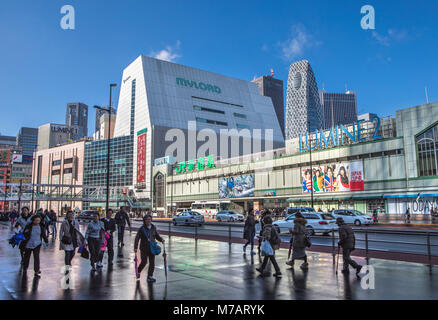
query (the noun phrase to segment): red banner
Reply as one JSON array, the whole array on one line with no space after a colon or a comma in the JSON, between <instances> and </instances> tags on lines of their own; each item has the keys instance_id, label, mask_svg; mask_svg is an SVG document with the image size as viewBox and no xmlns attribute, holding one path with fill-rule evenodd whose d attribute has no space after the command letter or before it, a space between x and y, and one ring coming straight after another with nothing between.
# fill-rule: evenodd
<instances>
[{"instance_id":1,"label":"red banner","mask_svg":"<svg viewBox=\"0 0 438 320\"><path fill-rule=\"evenodd\" d=\"M145 168L146 160L146 133L142 134L137 137L137 183L140 183L145 182L145 176L146 166Z\"/></svg>"}]
</instances>

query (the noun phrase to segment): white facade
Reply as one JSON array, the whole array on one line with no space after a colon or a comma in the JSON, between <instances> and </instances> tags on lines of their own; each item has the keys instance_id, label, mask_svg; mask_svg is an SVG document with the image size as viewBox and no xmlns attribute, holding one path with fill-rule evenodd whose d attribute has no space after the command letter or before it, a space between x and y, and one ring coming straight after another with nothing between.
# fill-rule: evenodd
<instances>
[{"instance_id":1,"label":"white facade","mask_svg":"<svg viewBox=\"0 0 438 320\"><path fill-rule=\"evenodd\" d=\"M188 130L188 121L195 121L197 131L206 128L212 129L218 134L221 129L254 129L273 129L274 148L285 144L271 99L260 95L257 85L253 83L213 73L143 56L140 56L124 70L123 74L118 107L117 118L114 136L134 135L134 180L136 179L137 161L137 132L147 129L146 138L146 190L150 190L150 183L154 158L165 156L163 146L172 142L165 142L165 134L168 129L175 128ZM176 156L177 161L189 160L190 154L186 154L185 159Z\"/></svg>"}]
</instances>

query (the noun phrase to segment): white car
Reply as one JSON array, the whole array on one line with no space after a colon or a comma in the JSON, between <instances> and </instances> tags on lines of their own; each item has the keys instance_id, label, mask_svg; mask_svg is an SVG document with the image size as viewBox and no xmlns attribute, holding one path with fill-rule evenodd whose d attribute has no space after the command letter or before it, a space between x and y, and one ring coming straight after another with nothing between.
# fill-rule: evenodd
<instances>
[{"instance_id":1,"label":"white car","mask_svg":"<svg viewBox=\"0 0 438 320\"><path fill-rule=\"evenodd\" d=\"M223 210L225 211L221 211L216 214L216 220L219 222L227 221L231 222L238 221L244 221L244 216L233 211L227 210Z\"/></svg>"},{"instance_id":2,"label":"white car","mask_svg":"<svg viewBox=\"0 0 438 320\"><path fill-rule=\"evenodd\" d=\"M308 235L313 235L316 233L321 233L327 236L332 230L337 231L339 226L336 223L336 219L332 215L328 213L306 212L307 213L302 213L303 217L307 220L306 231ZM295 214L291 214L285 219L273 222L273 225L277 225L280 229L280 233L289 233L289 229L294 229L294 224Z\"/></svg>"},{"instance_id":3,"label":"white car","mask_svg":"<svg viewBox=\"0 0 438 320\"><path fill-rule=\"evenodd\" d=\"M350 209L335 209L337 210L333 210L332 215L336 218L343 218L344 222L347 224L354 224L355 226L368 225L373 224L374 222L371 216L369 216L359 211Z\"/></svg>"}]
</instances>

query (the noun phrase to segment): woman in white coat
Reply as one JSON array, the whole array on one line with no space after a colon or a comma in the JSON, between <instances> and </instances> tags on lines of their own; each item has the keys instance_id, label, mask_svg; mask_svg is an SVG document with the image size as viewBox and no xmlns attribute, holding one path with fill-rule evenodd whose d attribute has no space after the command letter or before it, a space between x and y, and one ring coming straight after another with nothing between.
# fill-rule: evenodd
<instances>
[{"instance_id":1,"label":"woman in white coat","mask_svg":"<svg viewBox=\"0 0 438 320\"><path fill-rule=\"evenodd\" d=\"M81 233L78 221L74 220L74 216L72 211L68 211L65 220L62 222L59 233L60 245L60 249L65 251L65 266L71 266L71 262L75 254L76 249L84 244L84 237Z\"/></svg>"}]
</instances>

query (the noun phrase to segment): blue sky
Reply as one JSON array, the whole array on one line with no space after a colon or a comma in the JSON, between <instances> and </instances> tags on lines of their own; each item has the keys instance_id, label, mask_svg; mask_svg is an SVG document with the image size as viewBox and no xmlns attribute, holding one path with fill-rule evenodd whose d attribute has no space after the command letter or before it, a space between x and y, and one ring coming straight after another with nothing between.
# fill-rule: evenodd
<instances>
[{"instance_id":1,"label":"blue sky","mask_svg":"<svg viewBox=\"0 0 438 320\"><path fill-rule=\"evenodd\" d=\"M348 89L357 91L359 113L374 112L382 116L394 115L396 110L425 103L425 86L428 87L430 101L438 101L438 2L434 0L400 1L384 0L355 1L291 1L243 0L233 1L67 0L0 1L0 69L1 106L0 133L14 136L21 126L36 127L48 122L64 123L66 102L81 101L91 106L108 104L108 83L113 82L120 83L122 70L140 54L156 56L182 64L247 80L268 73L272 67L276 76L286 83L289 64L302 58L310 60L319 85L330 92L343 92L347 83ZM360 25L362 5L374 5L376 16L376 30L363 30ZM64 30L60 28L61 7L68 4L75 7L75 30ZM89 113L89 136L94 128L94 109Z\"/></svg>"}]
</instances>

